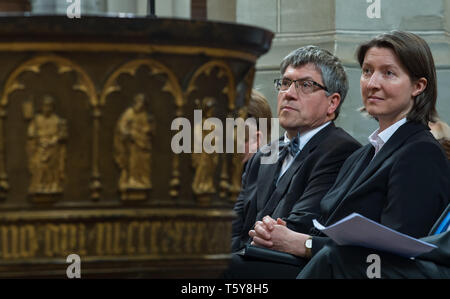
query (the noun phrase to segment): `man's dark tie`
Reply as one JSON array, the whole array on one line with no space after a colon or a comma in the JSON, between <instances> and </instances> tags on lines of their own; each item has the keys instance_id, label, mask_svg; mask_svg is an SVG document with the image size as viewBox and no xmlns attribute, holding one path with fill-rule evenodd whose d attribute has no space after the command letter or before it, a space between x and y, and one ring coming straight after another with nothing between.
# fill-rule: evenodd
<instances>
[{"instance_id":1,"label":"man's dark tie","mask_svg":"<svg viewBox=\"0 0 450 299\"><path fill-rule=\"evenodd\" d=\"M273 186L276 186L280 173L283 163L288 153L290 153L292 157L296 158L295 157L300 150L299 145L300 147L299 133L297 136L293 138L290 142L280 142L279 145L279 151L280 153L278 159L278 163L274 178Z\"/></svg>"},{"instance_id":2,"label":"man's dark tie","mask_svg":"<svg viewBox=\"0 0 450 299\"><path fill-rule=\"evenodd\" d=\"M285 158L287 153L291 153L291 156L295 157L300 150L300 142L299 135L300 137L299 133L297 136L293 138L290 142L280 142L279 147L280 155L278 161L284 161Z\"/></svg>"}]
</instances>

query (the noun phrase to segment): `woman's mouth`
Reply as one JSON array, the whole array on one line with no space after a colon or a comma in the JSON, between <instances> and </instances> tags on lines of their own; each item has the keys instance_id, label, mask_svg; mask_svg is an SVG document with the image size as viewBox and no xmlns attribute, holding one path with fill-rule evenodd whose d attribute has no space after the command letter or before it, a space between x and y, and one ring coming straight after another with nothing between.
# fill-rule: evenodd
<instances>
[{"instance_id":1,"label":"woman's mouth","mask_svg":"<svg viewBox=\"0 0 450 299\"><path fill-rule=\"evenodd\" d=\"M370 96L366 99L370 102L376 102L383 101L384 99L380 97L374 96Z\"/></svg>"}]
</instances>

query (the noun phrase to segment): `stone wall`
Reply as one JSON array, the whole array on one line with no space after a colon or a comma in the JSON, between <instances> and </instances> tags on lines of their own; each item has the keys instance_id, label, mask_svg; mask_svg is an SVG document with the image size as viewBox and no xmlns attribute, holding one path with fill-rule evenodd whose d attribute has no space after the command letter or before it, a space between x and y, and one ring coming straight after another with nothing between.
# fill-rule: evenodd
<instances>
[{"instance_id":1,"label":"stone wall","mask_svg":"<svg viewBox=\"0 0 450 299\"><path fill-rule=\"evenodd\" d=\"M32 8L32 13L51 14L66 14L68 5L71 5L67 1L57 0L31 0ZM81 7L81 14L95 14L105 12L107 9L107 0L91 0L87 1L80 1Z\"/></svg>"},{"instance_id":2,"label":"stone wall","mask_svg":"<svg viewBox=\"0 0 450 299\"><path fill-rule=\"evenodd\" d=\"M273 112L276 112L276 94L272 85L273 79L279 76L279 63L289 52L303 45L314 44L325 48L335 53L343 62L349 75L350 90L341 111L337 124L345 129L361 142L366 144L368 135L378 126L374 120L363 118L356 110L362 105L359 87L360 70L355 58L355 52L358 45L380 33L395 29L411 31L420 35L428 42L432 50L437 68L438 80L438 102L437 107L441 118L446 122L450 123L450 0L439 0L426 2L418 0L400 0L394 1L380 0L381 18L368 18L367 9L371 4L364 0L327 0L321 1L299 0L236 0L236 22L254 25L270 29L276 33L271 50L258 61L255 82L255 87L265 94L270 101Z\"/></svg>"},{"instance_id":3,"label":"stone wall","mask_svg":"<svg viewBox=\"0 0 450 299\"><path fill-rule=\"evenodd\" d=\"M337 123L364 143L368 142L366 137L378 126L376 122L362 117L356 109L361 106L359 86L360 69L355 60L355 50L360 43L380 33L395 29L411 31L425 38L432 49L438 71L438 111L443 120L450 123L450 0L435 0L426 2L421 0L398 0L394 1L380 0L380 18L369 18L367 14L368 7L372 4L364 0L226 0L208 0L208 20L225 22L236 22L266 28L276 33L271 50L258 60L255 87L269 99L274 114L276 114L276 93L273 87L273 79L279 77L279 63L289 52L303 45L313 44L326 48L342 59L348 73L350 84L350 91L341 110L341 114ZM146 15L146 0L125 1L119 0L98 0L96 1L83 1L84 5L91 5L89 9L108 12L124 12ZM160 17L190 18L190 0L156 0L156 14ZM33 11L50 10L60 12L64 10L53 0L34 0Z\"/></svg>"}]
</instances>

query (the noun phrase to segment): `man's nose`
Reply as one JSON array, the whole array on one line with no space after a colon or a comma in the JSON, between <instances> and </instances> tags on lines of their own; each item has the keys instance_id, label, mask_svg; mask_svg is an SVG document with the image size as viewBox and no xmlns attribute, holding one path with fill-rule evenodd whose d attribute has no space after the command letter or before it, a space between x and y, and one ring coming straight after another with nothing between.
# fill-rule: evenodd
<instances>
[{"instance_id":1,"label":"man's nose","mask_svg":"<svg viewBox=\"0 0 450 299\"><path fill-rule=\"evenodd\" d=\"M295 85L297 84L294 82L292 82L288 89L286 91L287 96L291 98L297 98L297 91Z\"/></svg>"}]
</instances>

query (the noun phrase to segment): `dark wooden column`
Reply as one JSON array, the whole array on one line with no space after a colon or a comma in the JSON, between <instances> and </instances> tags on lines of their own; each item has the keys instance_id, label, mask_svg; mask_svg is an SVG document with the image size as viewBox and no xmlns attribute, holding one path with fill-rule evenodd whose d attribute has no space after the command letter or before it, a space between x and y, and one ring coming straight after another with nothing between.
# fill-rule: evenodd
<instances>
[{"instance_id":1,"label":"dark wooden column","mask_svg":"<svg viewBox=\"0 0 450 299\"><path fill-rule=\"evenodd\" d=\"M0 12L17 12L30 11L31 9L30 1L28 0L0 0Z\"/></svg>"},{"instance_id":2,"label":"dark wooden column","mask_svg":"<svg viewBox=\"0 0 450 299\"><path fill-rule=\"evenodd\" d=\"M207 18L207 0L191 0L191 17L192 19L201 20L206 20Z\"/></svg>"}]
</instances>

